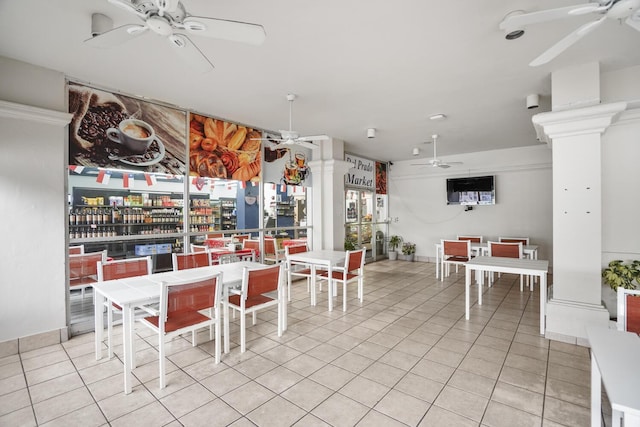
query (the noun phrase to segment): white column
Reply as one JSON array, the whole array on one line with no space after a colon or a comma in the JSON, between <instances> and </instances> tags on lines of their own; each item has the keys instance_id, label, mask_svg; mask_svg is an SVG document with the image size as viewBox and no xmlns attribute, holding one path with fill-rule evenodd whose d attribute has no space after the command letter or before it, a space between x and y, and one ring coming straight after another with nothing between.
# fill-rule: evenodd
<instances>
[{"instance_id":1,"label":"white column","mask_svg":"<svg viewBox=\"0 0 640 427\"><path fill-rule=\"evenodd\" d=\"M553 287L552 296L547 305L546 338L570 342L586 343L585 327L592 324L606 326L609 319L609 312L601 305L601 278L600 274L602 246L601 171L601 136L621 112L627 108L624 102L570 110L537 114L532 119L538 135L552 145L553 171Z\"/></svg>"}]
</instances>

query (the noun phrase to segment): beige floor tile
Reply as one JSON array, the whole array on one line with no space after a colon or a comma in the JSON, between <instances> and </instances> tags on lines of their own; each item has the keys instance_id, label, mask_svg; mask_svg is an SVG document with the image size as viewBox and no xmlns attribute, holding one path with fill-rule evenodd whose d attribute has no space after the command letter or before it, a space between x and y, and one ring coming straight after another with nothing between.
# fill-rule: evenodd
<instances>
[{"instance_id":1,"label":"beige floor tile","mask_svg":"<svg viewBox=\"0 0 640 427\"><path fill-rule=\"evenodd\" d=\"M422 357L430 350L432 346L427 344L420 343L411 339L407 338L397 344L392 350L398 351L418 357Z\"/></svg>"},{"instance_id":2,"label":"beige floor tile","mask_svg":"<svg viewBox=\"0 0 640 427\"><path fill-rule=\"evenodd\" d=\"M584 387L590 387L590 373L582 370L560 365L549 363L547 377L557 379L573 384Z\"/></svg>"},{"instance_id":3,"label":"beige floor tile","mask_svg":"<svg viewBox=\"0 0 640 427\"><path fill-rule=\"evenodd\" d=\"M210 402L181 417L179 421L186 427L196 427L203 426L220 427L227 426L231 424L242 417L240 413L236 411L219 398Z\"/></svg>"},{"instance_id":4,"label":"beige floor tile","mask_svg":"<svg viewBox=\"0 0 640 427\"><path fill-rule=\"evenodd\" d=\"M335 427L342 427L353 426L357 424L369 410L367 407L343 395L336 393L331 396L310 412L320 419Z\"/></svg>"},{"instance_id":5,"label":"beige floor tile","mask_svg":"<svg viewBox=\"0 0 640 427\"><path fill-rule=\"evenodd\" d=\"M245 384L251 379L233 369L228 369L208 377L200 382L203 385L214 394L219 397Z\"/></svg>"},{"instance_id":6,"label":"beige floor tile","mask_svg":"<svg viewBox=\"0 0 640 427\"><path fill-rule=\"evenodd\" d=\"M132 389L132 393L126 395L123 393L119 393L97 402L109 422L145 406L149 404L155 400L154 396L142 386L137 386Z\"/></svg>"},{"instance_id":7,"label":"beige floor tile","mask_svg":"<svg viewBox=\"0 0 640 427\"><path fill-rule=\"evenodd\" d=\"M555 350L551 350L549 354L549 363L565 366L590 372L591 368L591 361L589 356L582 355L576 355Z\"/></svg>"},{"instance_id":8,"label":"beige floor tile","mask_svg":"<svg viewBox=\"0 0 640 427\"><path fill-rule=\"evenodd\" d=\"M331 362L332 365L340 367L353 373L358 374L375 362L370 359L353 352L348 352Z\"/></svg>"},{"instance_id":9,"label":"beige floor tile","mask_svg":"<svg viewBox=\"0 0 640 427\"><path fill-rule=\"evenodd\" d=\"M157 399L161 399L164 397L174 393L194 384L195 380L181 370L175 370L165 375L165 388L160 388L160 382L159 377L145 382L147 388Z\"/></svg>"},{"instance_id":10,"label":"beige floor tile","mask_svg":"<svg viewBox=\"0 0 640 427\"><path fill-rule=\"evenodd\" d=\"M374 381L359 376L355 378L339 390L340 393L362 404L372 408L390 391L390 388Z\"/></svg>"},{"instance_id":11,"label":"beige floor tile","mask_svg":"<svg viewBox=\"0 0 640 427\"><path fill-rule=\"evenodd\" d=\"M35 418L32 407L27 406L25 407L8 413L4 415L0 415L0 425L4 426L21 427L33 427L37 426Z\"/></svg>"},{"instance_id":12,"label":"beige floor tile","mask_svg":"<svg viewBox=\"0 0 640 427\"><path fill-rule=\"evenodd\" d=\"M302 353L304 353L321 344L322 343L318 341L303 335L298 337L286 343L287 346L296 350Z\"/></svg>"},{"instance_id":13,"label":"beige floor tile","mask_svg":"<svg viewBox=\"0 0 640 427\"><path fill-rule=\"evenodd\" d=\"M391 390L373 409L384 414L394 419L402 422L408 425L416 425L423 417L429 408L430 404L414 397L396 390Z\"/></svg>"},{"instance_id":14,"label":"beige floor tile","mask_svg":"<svg viewBox=\"0 0 640 427\"><path fill-rule=\"evenodd\" d=\"M124 392L124 384L123 373L121 372L107 378L87 385L87 387L96 401L100 401L116 394ZM141 384L134 375L132 378L132 389Z\"/></svg>"},{"instance_id":15,"label":"beige floor tile","mask_svg":"<svg viewBox=\"0 0 640 427\"><path fill-rule=\"evenodd\" d=\"M426 359L422 359L412 368L410 372L423 377L445 384L454 372L454 368Z\"/></svg>"},{"instance_id":16,"label":"beige floor tile","mask_svg":"<svg viewBox=\"0 0 640 427\"><path fill-rule=\"evenodd\" d=\"M20 372L17 374L0 380L0 397L5 394L14 392L18 390L26 388L26 382L24 374Z\"/></svg>"},{"instance_id":17,"label":"beige floor tile","mask_svg":"<svg viewBox=\"0 0 640 427\"><path fill-rule=\"evenodd\" d=\"M253 381L251 381L220 397L227 403L227 404L242 414L245 415L272 398L275 394L261 385Z\"/></svg>"},{"instance_id":18,"label":"beige floor tile","mask_svg":"<svg viewBox=\"0 0 640 427\"><path fill-rule=\"evenodd\" d=\"M83 387L56 396L44 401L37 403L33 405L34 410L38 424L43 424L59 417L66 415L95 402L87 389Z\"/></svg>"},{"instance_id":19,"label":"beige floor tile","mask_svg":"<svg viewBox=\"0 0 640 427\"><path fill-rule=\"evenodd\" d=\"M545 361L530 357L519 355L510 352L505 360L504 365L518 369L524 370L538 375L547 375L547 364Z\"/></svg>"},{"instance_id":20,"label":"beige floor tile","mask_svg":"<svg viewBox=\"0 0 640 427\"><path fill-rule=\"evenodd\" d=\"M46 366L34 369L25 373L26 379L29 386L44 382L54 378L75 372L75 368L69 359Z\"/></svg>"},{"instance_id":21,"label":"beige floor tile","mask_svg":"<svg viewBox=\"0 0 640 427\"><path fill-rule=\"evenodd\" d=\"M355 377L355 374L339 367L328 364L312 374L309 378L335 391L339 389Z\"/></svg>"},{"instance_id":22,"label":"beige floor tile","mask_svg":"<svg viewBox=\"0 0 640 427\"><path fill-rule=\"evenodd\" d=\"M391 427L405 427L405 424L375 410L372 410L367 413L357 425L359 427L376 427L380 426Z\"/></svg>"},{"instance_id":23,"label":"beige floor tile","mask_svg":"<svg viewBox=\"0 0 640 427\"><path fill-rule=\"evenodd\" d=\"M526 371L506 366L504 366L500 374L499 380L503 382L541 394L545 392L545 377Z\"/></svg>"},{"instance_id":24,"label":"beige floor tile","mask_svg":"<svg viewBox=\"0 0 640 427\"><path fill-rule=\"evenodd\" d=\"M334 391L316 382L309 379L304 379L281 394L281 396L307 411L310 411L331 395L335 392Z\"/></svg>"},{"instance_id":25,"label":"beige floor tile","mask_svg":"<svg viewBox=\"0 0 640 427\"><path fill-rule=\"evenodd\" d=\"M266 373L275 368L277 364L268 359L259 355L246 361L240 363L234 366L235 370L250 378L254 379Z\"/></svg>"},{"instance_id":26,"label":"beige floor tile","mask_svg":"<svg viewBox=\"0 0 640 427\"><path fill-rule=\"evenodd\" d=\"M293 425L305 416L306 412L287 400L279 396L275 397L252 411L246 417L258 426L271 427L276 427Z\"/></svg>"},{"instance_id":27,"label":"beige floor tile","mask_svg":"<svg viewBox=\"0 0 640 427\"><path fill-rule=\"evenodd\" d=\"M330 425L318 418L313 415L309 414L307 414L307 415L294 425L294 426L299 427L331 427Z\"/></svg>"},{"instance_id":28,"label":"beige floor tile","mask_svg":"<svg viewBox=\"0 0 640 427\"><path fill-rule=\"evenodd\" d=\"M110 425L113 427L125 427L134 425L165 426L175 420L171 413L157 401L154 401L149 404L122 416L115 420L111 421Z\"/></svg>"},{"instance_id":29,"label":"beige floor tile","mask_svg":"<svg viewBox=\"0 0 640 427\"><path fill-rule=\"evenodd\" d=\"M28 390L24 388L10 393L3 394L0 398L0 417L10 413L29 406L31 405Z\"/></svg>"},{"instance_id":30,"label":"beige floor tile","mask_svg":"<svg viewBox=\"0 0 640 427\"><path fill-rule=\"evenodd\" d=\"M282 392L300 381L303 377L295 372L284 367L279 366L257 378L254 380L277 394Z\"/></svg>"},{"instance_id":31,"label":"beige floor tile","mask_svg":"<svg viewBox=\"0 0 640 427\"><path fill-rule=\"evenodd\" d=\"M346 350L326 343L322 343L309 351L306 354L328 363L336 359L345 353L346 353Z\"/></svg>"},{"instance_id":32,"label":"beige floor tile","mask_svg":"<svg viewBox=\"0 0 640 427\"><path fill-rule=\"evenodd\" d=\"M223 371L223 370L228 369L227 365L223 363L216 364L214 360L210 357L186 367L182 370L197 381L202 380L210 376Z\"/></svg>"},{"instance_id":33,"label":"beige floor tile","mask_svg":"<svg viewBox=\"0 0 640 427\"><path fill-rule=\"evenodd\" d=\"M389 351L389 348L373 343L369 341L365 341L352 349L351 352L359 354L373 360L377 360Z\"/></svg>"},{"instance_id":34,"label":"beige floor tile","mask_svg":"<svg viewBox=\"0 0 640 427\"><path fill-rule=\"evenodd\" d=\"M415 356L393 349L392 349L380 358L379 361L403 370L408 371L412 369L421 358L417 356Z\"/></svg>"},{"instance_id":35,"label":"beige floor tile","mask_svg":"<svg viewBox=\"0 0 640 427\"><path fill-rule=\"evenodd\" d=\"M442 408L432 405L431 407L418 425L420 427L446 427L450 426L463 427L478 427L480 423Z\"/></svg>"},{"instance_id":36,"label":"beige floor tile","mask_svg":"<svg viewBox=\"0 0 640 427\"><path fill-rule=\"evenodd\" d=\"M29 392L33 403L37 403L56 396L78 388L84 387L84 383L77 372L72 372L72 373L55 378L29 387Z\"/></svg>"},{"instance_id":37,"label":"beige floor tile","mask_svg":"<svg viewBox=\"0 0 640 427\"><path fill-rule=\"evenodd\" d=\"M437 347L437 343L424 357L424 359L439 363L450 367L455 368L460 364L465 355L458 352L452 351Z\"/></svg>"},{"instance_id":38,"label":"beige floor tile","mask_svg":"<svg viewBox=\"0 0 640 427\"><path fill-rule=\"evenodd\" d=\"M587 408L556 399L548 396L545 400L543 418L569 427L582 427L590 424L590 410Z\"/></svg>"},{"instance_id":39,"label":"beige floor tile","mask_svg":"<svg viewBox=\"0 0 640 427\"><path fill-rule=\"evenodd\" d=\"M268 359L277 364L283 364L303 353L285 345L279 345L260 354L265 358Z\"/></svg>"},{"instance_id":40,"label":"beige floor tile","mask_svg":"<svg viewBox=\"0 0 640 427\"><path fill-rule=\"evenodd\" d=\"M31 371L31 370L44 367L58 363L68 361L68 356L64 349L60 345L60 347L53 351L49 352L34 357L26 358L22 358L22 364L25 372Z\"/></svg>"},{"instance_id":41,"label":"beige floor tile","mask_svg":"<svg viewBox=\"0 0 640 427\"><path fill-rule=\"evenodd\" d=\"M479 422L482 418L489 399L461 390L446 385L434 403L435 405L452 412Z\"/></svg>"},{"instance_id":42,"label":"beige floor tile","mask_svg":"<svg viewBox=\"0 0 640 427\"><path fill-rule=\"evenodd\" d=\"M586 387L577 385L554 378L548 378L546 386L546 396L552 397L561 400L565 401L588 408L590 407L590 387Z\"/></svg>"},{"instance_id":43,"label":"beige floor tile","mask_svg":"<svg viewBox=\"0 0 640 427\"><path fill-rule=\"evenodd\" d=\"M407 373L396 385L394 389L410 395L429 403L433 403L438 395L444 387L444 383L437 382L412 373Z\"/></svg>"},{"instance_id":44,"label":"beige floor tile","mask_svg":"<svg viewBox=\"0 0 640 427\"><path fill-rule=\"evenodd\" d=\"M482 426L493 427L539 427L542 420L540 416L536 416L531 414L503 404L495 401L490 401L487 408L486 412L482 421Z\"/></svg>"},{"instance_id":45,"label":"beige floor tile","mask_svg":"<svg viewBox=\"0 0 640 427\"><path fill-rule=\"evenodd\" d=\"M493 395L491 396L491 400L510 406L519 410L527 412L539 417L542 416L544 397L542 394L537 393L499 381L496 385Z\"/></svg>"},{"instance_id":46,"label":"beige floor tile","mask_svg":"<svg viewBox=\"0 0 640 427\"><path fill-rule=\"evenodd\" d=\"M473 357L467 356L459 365L458 369L468 372L494 379L497 379L499 375L502 368L502 365L498 363L477 358Z\"/></svg>"},{"instance_id":47,"label":"beige floor tile","mask_svg":"<svg viewBox=\"0 0 640 427\"><path fill-rule=\"evenodd\" d=\"M325 363L316 358L313 357L306 354L303 354L287 362L283 366L305 377L310 375L325 365Z\"/></svg>"},{"instance_id":48,"label":"beige floor tile","mask_svg":"<svg viewBox=\"0 0 640 427\"><path fill-rule=\"evenodd\" d=\"M380 362L375 362L362 372L361 376L372 380L389 387L393 387L407 372L403 370Z\"/></svg>"},{"instance_id":49,"label":"beige floor tile","mask_svg":"<svg viewBox=\"0 0 640 427\"><path fill-rule=\"evenodd\" d=\"M196 409L216 399L216 396L203 386L197 383L196 383L177 391L160 399L160 401L164 407L166 407L175 418L179 418Z\"/></svg>"},{"instance_id":50,"label":"beige floor tile","mask_svg":"<svg viewBox=\"0 0 640 427\"><path fill-rule=\"evenodd\" d=\"M80 370L79 373L85 383L90 384L99 381L117 374L122 374L124 371L124 365L119 359L113 358L102 363ZM65 374L67 374L76 371L72 365ZM158 370L156 361L156 376L158 375L157 370ZM137 371L133 371L137 374Z\"/></svg>"},{"instance_id":51,"label":"beige floor tile","mask_svg":"<svg viewBox=\"0 0 640 427\"><path fill-rule=\"evenodd\" d=\"M447 384L447 385L455 387L459 389L473 393L486 398L490 397L494 389L496 382L494 379L461 370L457 370L452 376Z\"/></svg>"}]
</instances>

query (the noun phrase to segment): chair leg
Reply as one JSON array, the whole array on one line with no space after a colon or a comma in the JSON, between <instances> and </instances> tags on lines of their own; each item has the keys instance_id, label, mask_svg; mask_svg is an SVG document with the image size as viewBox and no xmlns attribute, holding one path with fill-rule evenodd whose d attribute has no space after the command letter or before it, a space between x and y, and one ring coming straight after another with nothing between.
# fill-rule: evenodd
<instances>
[{"instance_id":1,"label":"chair leg","mask_svg":"<svg viewBox=\"0 0 640 427\"><path fill-rule=\"evenodd\" d=\"M112 338L113 330L113 312L110 300L106 302L110 305L107 308L107 326L108 334L107 338L108 348L108 357L110 360L113 356Z\"/></svg>"},{"instance_id":2,"label":"chair leg","mask_svg":"<svg viewBox=\"0 0 640 427\"><path fill-rule=\"evenodd\" d=\"M165 337L160 335L159 344L159 373L160 389L164 389L166 384L165 383Z\"/></svg>"},{"instance_id":3,"label":"chair leg","mask_svg":"<svg viewBox=\"0 0 640 427\"><path fill-rule=\"evenodd\" d=\"M243 301L240 313L240 323L241 345L241 353L244 353L246 349L246 336L245 332L246 326L246 315L244 306L244 302Z\"/></svg>"},{"instance_id":4,"label":"chair leg","mask_svg":"<svg viewBox=\"0 0 640 427\"><path fill-rule=\"evenodd\" d=\"M257 317L257 312L255 311L253 311L252 316L252 324L255 325L256 325Z\"/></svg>"},{"instance_id":5,"label":"chair leg","mask_svg":"<svg viewBox=\"0 0 640 427\"><path fill-rule=\"evenodd\" d=\"M345 281L343 281L343 312L346 312L347 304L347 282Z\"/></svg>"},{"instance_id":6,"label":"chair leg","mask_svg":"<svg viewBox=\"0 0 640 427\"><path fill-rule=\"evenodd\" d=\"M220 310L217 306L214 311L215 315L215 324L214 322L215 330L215 362L216 364L220 363L221 353L221 335L220 314Z\"/></svg>"},{"instance_id":7,"label":"chair leg","mask_svg":"<svg viewBox=\"0 0 640 427\"><path fill-rule=\"evenodd\" d=\"M192 346L195 347L197 346L197 330L193 330L192 333Z\"/></svg>"},{"instance_id":8,"label":"chair leg","mask_svg":"<svg viewBox=\"0 0 640 427\"><path fill-rule=\"evenodd\" d=\"M524 291L523 290L523 275L520 275L520 292Z\"/></svg>"}]
</instances>

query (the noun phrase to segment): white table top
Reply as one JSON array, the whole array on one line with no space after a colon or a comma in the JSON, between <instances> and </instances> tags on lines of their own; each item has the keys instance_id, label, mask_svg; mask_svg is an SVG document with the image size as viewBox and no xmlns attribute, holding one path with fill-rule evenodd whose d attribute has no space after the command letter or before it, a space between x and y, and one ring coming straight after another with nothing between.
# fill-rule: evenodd
<instances>
[{"instance_id":1,"label":"white table top","mask_svg":"<svg viewBox=\"0 0 640 427\"><path fill-rule=\"evenodd\" d=\"M497 272L502 272L527 275L532 274L537 274L548 271L548 266L549 262L545 260L523 259L499 257L480 256L471 259L470 261L464 264L474 269L485 270Z\"/></svg>"},{"instance_id":2,"label":"white table top","mask_svg":"<svg viewBox=\"0 0 640 427\"><path fill-rule=\"evenodd\" d=\"M302 252L293 254L289 254L289 260L317 264L330 265L328 264L335 265L344 261L346 257L346 251L321 250L312 250L314 251Z\"/></svg>"},{"instance_id":3,"label":"white table top","mask_svg":"<svg viewBox=\"0 0 640 427\"><path fill-rule=\"evenodd\" d=\"M640 337L634 333L615 330L602 327L587 327L586 332L591 348L602 377L603 382L613 409L624 411L631 411L640 414L640 366L638 358L640 354Z\"/></svg>"},{"instance_id":4,"label":"white table top","mask_svg":"<svg viewBox=\"0 0 640 427\"><path fill-rule=\"evenodd\" d=\"M261 267L265 265L254 262L239 262L233 263L175 271L156 273L149 275L98 282L93 285L94 290L118 305L130 304L137 305L158 299L160 294L160 288L159 284L163 281L173 281L193 279L216 272L222 272L222 280L224 286L234 285L241 281L244 267Z\"/></svg>"}]
</instances>

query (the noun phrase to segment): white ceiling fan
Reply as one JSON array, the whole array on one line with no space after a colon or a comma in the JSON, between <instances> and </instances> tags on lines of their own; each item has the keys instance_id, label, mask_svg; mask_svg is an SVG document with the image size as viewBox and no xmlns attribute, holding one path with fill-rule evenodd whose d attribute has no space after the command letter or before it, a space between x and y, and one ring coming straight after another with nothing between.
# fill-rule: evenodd
<instances>
[{"instance_id":1,"label":"white ceiling fan","mask_svg":"<svg viewBox=\"0 0 640 427\"><path fill-rule=\"evenodd\" d=\"M296 98L296 94L289 94L285 97L289 103L289 130L279 130L280 138L262 138L260 139L278 145L276 146L289 145L297 145L312 149L316 149L320 146L312 142L317 141L330 140L330 138L326 135L300 136L298 132L292 130L292 108L293 102Z\"/></svg>"},{"instance_id":2,"label":"white ceiling fan","mask_svg":"<svg viewBox=\"0 0 640 427\"><path fill-rule=\"evenodd\" d=\"M150 31L158 35L166 37L173 50L186 62L199 71L205 72L213 69L212 63L185 34L175 31L181 31L192 34L256 45L262 44L266 36L264 29L261 25L214 18L190 16L180 0L107 0L112 4L130 12L142 20L144 24L127 24L97 35L85 41L89 45L104 48L113 47Z\"/></svg>"},{"instance_id":3,"label":"white ceiling fan","mask_svg":"<svg viewBox=\"0 0 640 427\"><path fill-rule=\"evenodd\" d=\"M579 15L596 14L599 18L582 25L552 46L532 61L529 65L534 66L542 65L550 61L602 24L606 18L623 21L636 30L640 32L640 0L597 0L599 1L523 14L511 14L500 23L500 29L505 30L517 28L522 29L528 25L561 19Z\"/></svg>"},{"instance_id":4,"label":"white ceiling fan","mask_svg":"<svg viewBox=\"0 0 640 427\"><path fill-rule=\"evenodd\" d=\"M436 167L441 168L448 168L454 165L460 165L464 162L443 162L437 158L437 140L439 136L438 134L433 134L432 136L433 142L433 146L434 150L433 158L426 163L410 164L413 166L430 166L436 168ZM429 141L425 143L432 142Z\"/></svg>"}]
</instances>

